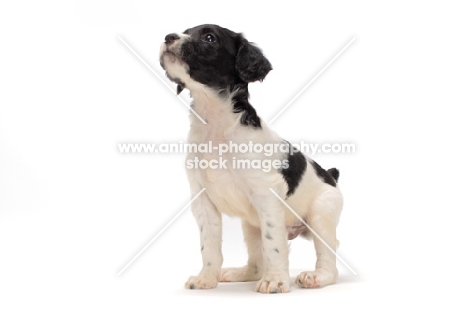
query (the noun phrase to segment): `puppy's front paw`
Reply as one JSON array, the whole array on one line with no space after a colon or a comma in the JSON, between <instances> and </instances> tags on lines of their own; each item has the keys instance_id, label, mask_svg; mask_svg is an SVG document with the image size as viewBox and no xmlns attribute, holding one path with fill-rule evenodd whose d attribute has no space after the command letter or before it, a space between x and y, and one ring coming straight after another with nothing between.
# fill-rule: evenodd
<instances>
[{"instance_id":1,"label":"puppy's front paw","mask_svg":"<svg viewBox=\"0 0 468 311\"><path fill-rule=\"evenodd\" d=\"M191 276L185 284L185 288L188 289L209 289L217 287L218 281L216 277L201 274L197 276Z\"/></svg>"},{"instance_id":2,"label":"puppy's front paw","mask_svg":"<svg viewBox=\"0 0 468 311\"><path fill-rule=\"evenodd\" d=\"M299 274L296 279L295 283L299 286L305 288L317 288L325 286L334 283L336 280L338 273L336 269L330 269L320 268L314 271L305 271Z\"/></svg>"},{"instance_id":3,"label":"puppy's front paw","mask_svg":"<svg viewBox=\"0 0 468 311\"><path fill-rule=\"evenodd\" d=\"M222 269L221 273L220 282L239 282L258 281L261 276L260 270L256 267L249 266L245 266L240 268L230 268Z\"/></svg>"},{"instance_id":4,"label":"puppy's front paw","mask_svg":"<svg viewBox=\"0 0 468 311\"><path fill-rule=\"evenodd\" d=\"M289 277L278 277L274 276L270 277L269 276L265 276L259 281L258 281L255 289L257 292L264 293L285 293L290 291Z\"/></svg>"}]
</instances>

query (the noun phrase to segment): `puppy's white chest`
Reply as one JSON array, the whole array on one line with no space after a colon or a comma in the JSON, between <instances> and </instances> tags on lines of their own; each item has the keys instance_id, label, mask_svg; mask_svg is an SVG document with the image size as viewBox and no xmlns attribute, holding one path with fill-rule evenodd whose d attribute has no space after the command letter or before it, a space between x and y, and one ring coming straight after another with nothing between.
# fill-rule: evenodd
<instances>
[{"instance_id":1,"label":"puppy's white chest","mask_svg":"<svg viewBox=\"0 0 468 311\"><path fill-rule=\"evenodd\" d=\"M231 169L232 163L225 158L221 159L211 159L214 160L224 161L220 165L225 165L225 167L209 168L202 170L198 170L194 173L198 175L199 181L204 188L206 188L206 193L219 212L234 216L245 218L250 218L252 213L250 203L246 194L245 185L240 178L236 175L236 171Z\"/></svg>"},{"instance_id":2,"label":"puppy's white chest","mask_svg":"<svg viewBox=\"0 0 468 311\"><path fill-rule=\"evenodd\" d=\"M245 218L252 217L250 204L242 178L238 174L237 170L233 168L233 155L228 152L220 152L223 146L229 145L229 141L224 135L223 129L214 127L207 125L202 132L191 133L191 140L197 139L197 144L203 144L211 147L211 152L200 152L188 154L187 159L197 160L200 163L204 162L204 166L197 169L188 170L188 174L192 174L205 189L208 196L219 212L234 216Z\"/></svg>"}]
</instances>

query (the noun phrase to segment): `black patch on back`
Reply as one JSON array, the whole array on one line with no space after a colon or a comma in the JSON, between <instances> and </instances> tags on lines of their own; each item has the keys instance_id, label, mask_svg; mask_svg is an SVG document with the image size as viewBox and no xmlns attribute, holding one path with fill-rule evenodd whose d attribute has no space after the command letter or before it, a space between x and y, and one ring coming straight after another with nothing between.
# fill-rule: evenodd
<instances>
[{"instance_id":1,"label":"black patch on back","mask_svg":"<svg viewBox=\"0 0 468 311\"><path fill-rule=\"evenodd\" d=\"M324 182L332 186L336 187L336 181L331 173L330 173L321 167L319 164L312 160L310 160L310 162L314 169L316 173L320 178ZM337 172L339 171L335 169Z\"/></svg>"},{"instance_id":2,"label":"black patch on back","mask_svg":"<svg viewBox=\"0 0 468 311\"><path fill-rule=\"evenodd\" d=\"M289 152L287 159L289 167L287 168L279 170L288 185L288 191L286 195L288 197L294 193L302 178L306 170L307 164L306 157L300 152L295 149L293 153ZM292 148L291 144L289 148Z\"/></svg>"}]
</instances>

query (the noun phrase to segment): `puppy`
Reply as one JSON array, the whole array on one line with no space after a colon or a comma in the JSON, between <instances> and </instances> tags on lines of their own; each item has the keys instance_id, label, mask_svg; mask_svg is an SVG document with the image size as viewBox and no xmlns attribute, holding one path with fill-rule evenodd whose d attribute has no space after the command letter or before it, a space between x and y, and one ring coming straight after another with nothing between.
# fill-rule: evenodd
<instances>
[{"instance_id":1,"label":"puppy","mask_svg":"<svg viewBox=\"0 0 468 311\"><path fill-rule=\"evenodd\" d=\"M184 287L191 289L207 289L216 287L219 282L234 282L257 281L255 290L262 293L282 293L290 291L288 252L288 240L300 235L314 240L317 259L314 271L304 271L297 276L296 285L306 288L315 288L334 283L338 275L335 252L337 246L336 229L342 208L342 195L337 186L339 174L337 169L326 170L297 150L279 151L269 154L232 148L222 156L223 167L209 167L204 169L191 166L187 171L192 197L204 190L192 204L192 211L199 226L203 267L198 275L190 277ZM262 81L272 68L260 49L245 39L243 35L215 25L201 25L179 33L168 34L160 50L160 63L170 80L176 83L178 94L187 87L193 99L192 108L207 124L202 123L192 112L188 143L198 145L211 143L215 151L224 144L270 144L289 147L289 143L280 137L263 122L249 102L248 83ZM248 251L248 261L246 267L222 269L222 213L241 218L243 232ZM221 159L216 151L212 153L195 150L187 154L187 164L203 160L210 161ZM266 159L282 166L269 170L237 166L238 160L264 163ZM272 191L279 195L314 231L309 230L275 195Z\"/></svg>"}]
</instances>

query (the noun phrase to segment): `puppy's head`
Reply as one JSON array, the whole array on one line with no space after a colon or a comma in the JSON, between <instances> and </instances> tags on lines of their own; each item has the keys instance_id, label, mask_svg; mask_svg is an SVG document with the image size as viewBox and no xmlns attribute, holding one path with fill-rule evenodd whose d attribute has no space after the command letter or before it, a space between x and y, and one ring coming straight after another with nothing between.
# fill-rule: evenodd
<instances>
[{"instance_id":1,"label":"puppy's head","mask_svg":"<svg viewBox=\"0 0 468 311\"><path fill-rule=\"evenodd\" d=\"M247 41L242 35L216 25L202 25L187 30L182 33L173 33L166 36L165 41L161 46L160 55L160 64L166 71L168 77L178 85L178 94L185 87L190 89L200 84L219 90L224 89L236 84L245 84L263 79L272 68L270 63L264 56L260 49Z\"/></svg>"}]
</instances>

